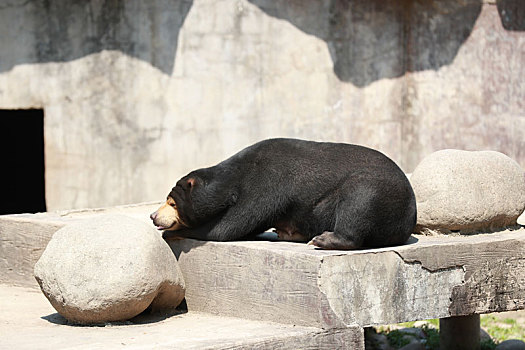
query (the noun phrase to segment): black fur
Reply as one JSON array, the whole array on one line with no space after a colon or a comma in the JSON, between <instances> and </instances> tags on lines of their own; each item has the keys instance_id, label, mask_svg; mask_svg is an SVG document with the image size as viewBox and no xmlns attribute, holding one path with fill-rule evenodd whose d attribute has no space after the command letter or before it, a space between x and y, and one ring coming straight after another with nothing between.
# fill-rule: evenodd
<instances>
[{"instance_id":1,"label":"black fur","mask_svg":"<svg viewBox=\"0 0 525 350\"><path fill-rule=\"evenodd\" d=\"M361 146L336 143L322 143L292 139L271 139L254 144L213 167L196 170L179 180L169 195L175 200L181 219L189 227L176 231L166 231L165 236L178 236L203 240L228 241L263 232L273 227L290 232L298 232L317 246L328 249L351 249L397 245L405 243L411 234L416 223L416 205L414 193L405 175L395 163L380 152Z\"/></svg>"}]
</instances>

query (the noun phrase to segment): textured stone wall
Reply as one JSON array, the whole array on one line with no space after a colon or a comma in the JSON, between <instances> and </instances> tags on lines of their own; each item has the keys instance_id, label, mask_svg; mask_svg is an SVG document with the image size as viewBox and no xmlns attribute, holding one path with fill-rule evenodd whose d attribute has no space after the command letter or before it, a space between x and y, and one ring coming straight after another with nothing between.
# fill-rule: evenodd
<instances>
[{"instance_id":1,"label":"textured stone wall","mask_svg":"<svg viewBox=\"0 0 525 350\"><path fill-rule=\"evenodd\" d=\"M0 7L0 109L43 108L45 113L46 195L48 210L100 206L163 199L176 179L193 168L212 165L253 142L270 137L281 136L362 144L377 148L393 158L408 173L425 155L442 148L501 150L525 167L525 6L521 0L397 0L345 1L291 0L83 1L5 0Z\"/></svg>"}]
</instances>

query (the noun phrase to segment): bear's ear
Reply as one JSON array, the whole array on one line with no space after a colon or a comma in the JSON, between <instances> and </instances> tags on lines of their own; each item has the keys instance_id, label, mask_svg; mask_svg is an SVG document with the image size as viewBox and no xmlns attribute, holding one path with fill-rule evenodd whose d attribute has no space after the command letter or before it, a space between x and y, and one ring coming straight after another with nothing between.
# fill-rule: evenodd
<instances>
[{"instance_id":1,"label":"bear's ear","mask_svg":"<svg viewBox=\"0 0 525 350\"><path fill-rule=\"evenodd\" d=\"M191 178L187 179L187 185L189 189L190 189L194 187L196 182L195 178Z\"/></svg>"}]
</instances>

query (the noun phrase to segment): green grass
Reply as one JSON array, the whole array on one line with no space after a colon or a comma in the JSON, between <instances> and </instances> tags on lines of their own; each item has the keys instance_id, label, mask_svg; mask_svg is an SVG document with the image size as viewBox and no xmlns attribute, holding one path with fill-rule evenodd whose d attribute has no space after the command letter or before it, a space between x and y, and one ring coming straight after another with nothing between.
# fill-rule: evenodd
<instances>
[{"instance_id":1,"label":"green grass","mask_svg":"<svg viewBox=\"0 0 525 350\"><path fill-rule=\"evenodd\" d=\"M502 319L492 315L482 315L480 319L481 326L494 340L485 340L481 342L481 350L493 350L500 342L511 339L517 339L525 341L525 324L521 324L513 319ZM432 326L424 325L421 328L426 335L427 339L426 348L432 350L439 350L439 319L426 320ZM406 334L396 329L392 329L388 326L382 326L377 329L378 333L382 333L386 335L390 343L390 345L397 349L409 343L409 339L407 339ZM415 322L404 322L396 325L396 328L410 328L414 327Z\"/></svg>"},{"instance_id":2,"label":"green grass","mask_svg":"<svg viewBox=\"0 0 525 350\"><path fill-rule=\"evenodd\" d=\"M401 332L397 330L389 331L386 335L390 345L398 349L405 345L408 345L410 342L410 338L406 337L406 333Z\"/></svg>"},{"instance_id":3,"label":"green grass","mask_svg":"<svg viewBox=\"0 0 525 350\"><path fill-rule=\"evenodd\" d=\"M412 328L416 322L415 321L413 322L407 322L401 323L396 326L399 326L408 328ZM439 328L439 319L429 319L431 320L426 320L426 322L433 325L434 326Z\"/></svg>"},{"instance_id":4,"label":"green grass","mask_svg":"<svg viewBox=\"0 0 525 350\"><path fill-rule=\"evenodd\" d=\"M525 341L525 324L519 324L516 320L512 319L498 319L493 315L485 315L481 317L481 327L487 331L498 343L506 340L513 339L517 339Z\"/></svg>"},{"instance_id":5,"label":"green grass","mask_svg":"<svg viewBox=\"0 0 525 350\"><path fill-rule=\"evenodd\" d=\"M425 326L421 327L425 334L426 334L427 338L426 348L428 349L435 350L439 350L439 330L436 328L430 327L427 325L423 325ZM435 322L430 323L436 326ZM437 326L439 325L439 321L437 321ZM435 320L430 320L433 321Z\"/></svg>"}]
</instances>

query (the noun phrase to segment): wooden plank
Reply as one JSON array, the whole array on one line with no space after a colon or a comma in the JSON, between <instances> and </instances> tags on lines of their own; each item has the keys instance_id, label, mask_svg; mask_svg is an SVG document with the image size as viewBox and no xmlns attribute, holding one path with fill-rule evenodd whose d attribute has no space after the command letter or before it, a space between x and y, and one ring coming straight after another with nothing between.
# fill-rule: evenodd
<instances>
[{"instance_id":1,"label":"wooden plank","mask_svg":"<svg viewBox=\"0 0 525 350\"><path fill-rule=\"evenodd\" d=\"M415 236L409 244L397 247L356 251L324 251L299 243L255 241L237 242L202 242L191 240L174 241L169 244L179 259L186 281L189 310L208 312L221 315L309 326L344 329L349 326L361 327L414 320L525 309L525 228L514 231L464 237L437 237ZM35 287L32 269L52 234L66 223L113 213L125 214L148 221L148 213L155 208L156 204L59 213L0 217L0 283L25 284Z\"/></svg>"},{"instance_id":2,"label":"wooden plank","mask_svg":"<svg viewBox=\"0 0 525 350\"><path fill-rule=\"evenodd\" d=\"M432 237L418 236L417 243L397 247L349 252L315 250L306 245L283 242L201 242L190 240L175 241L170 244L178 257L187 285L186 297L190 310L205 310L211 313L320 327L342 327L352 325L366 326L424 319L513 310L525 308L525 264L524 253L525 229L516 231L465 237Z\"/></svg>"}]
</instances>

